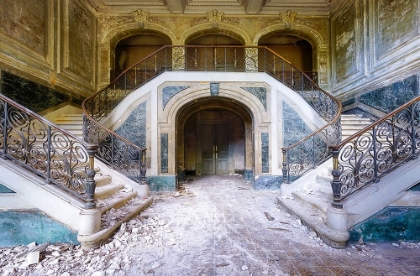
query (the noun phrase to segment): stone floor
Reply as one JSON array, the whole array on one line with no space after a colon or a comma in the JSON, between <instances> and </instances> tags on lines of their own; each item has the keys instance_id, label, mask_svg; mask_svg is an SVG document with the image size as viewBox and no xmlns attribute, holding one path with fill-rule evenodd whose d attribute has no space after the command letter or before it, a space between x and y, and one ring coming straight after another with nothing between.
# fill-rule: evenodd
<instances>
[{"instance_id":1,"label":"stone floor","mask_svg":"<svg viewBox=\"0 0 420 276\"><path fill-rule=\"evenodd\" d=\"M345 249L334 249L327 246L311 231L304 226L299 219L289 214L277 204L278 191L255 191L239 176L208 176L206 177L190 177L177 193L153 193L155 200L151 207L126 225L106 244L91 252L85 252L76 246L57 253L52 249L47 249L46 256L40 263L28 266L23 263L17 264L13 269L13 248L6 252L0 250L0 275L141 275L303 275L420 275L420 243L401 242L390 244L354 244ZM2 257L10 261L3 261L2 271Z\"/></svg>"}]
</instances>

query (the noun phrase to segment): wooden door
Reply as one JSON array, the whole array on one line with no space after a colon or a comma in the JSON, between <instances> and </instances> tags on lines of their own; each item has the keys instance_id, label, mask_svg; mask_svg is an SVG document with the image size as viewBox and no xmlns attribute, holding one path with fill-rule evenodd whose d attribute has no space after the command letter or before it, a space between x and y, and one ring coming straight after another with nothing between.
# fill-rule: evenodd
<instances>
[{"instance_id":1,"label":"wooden door","mask_svg":"<svg viewBox=\"0 0 420 276\"><path fill-rule=\"evenodd\" d=\"M204 174L229 174L229 124L202 124L200 129L202 141L201 140L202 156L202 165L203 163L202 172Z\"/></svg>"}]
</instances>

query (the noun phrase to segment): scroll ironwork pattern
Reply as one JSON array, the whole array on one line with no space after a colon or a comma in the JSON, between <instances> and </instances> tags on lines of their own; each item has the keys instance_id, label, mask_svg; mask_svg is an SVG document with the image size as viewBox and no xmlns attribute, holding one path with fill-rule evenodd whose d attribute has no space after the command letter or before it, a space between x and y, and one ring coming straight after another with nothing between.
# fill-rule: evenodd
<instances>
[{"instance_id":1,"label":"scroll ironwork pattern","mask_svg":"<svg viewBox=\"0 0 420 276\"><path fill-rule=\"evenodd\" d=\"M90 145L61 129L32 112L5 97L0 95L0 106L1 126L0 141L1 157L12 160L16 163L26 168L45 179L47 183L52 183L61 189L81 200L85 202L91 200L86 195L87 170L92 169L89 161L91 149L95 148L95 145ZM90 208L94 208L93 204Z\"/></svg>"},{"instance_id":2,"label":"scroll ironwork pattern","mask_svg":"<svg viewBox=\"0 0 420 276\"><path fill-rule=\"evenodd\" d=\"M362 188L367 186L372 183L379 182L380 178L400 165L412 159L416 159L420 150L420 96L411 101L387 115L373 124L355 134L336 146L329 147L331 150L336 152L333 171L334 177L333 183L340 188L334 203L339 207L342 206L342 200Z\"/></svg>"}]
</instances>

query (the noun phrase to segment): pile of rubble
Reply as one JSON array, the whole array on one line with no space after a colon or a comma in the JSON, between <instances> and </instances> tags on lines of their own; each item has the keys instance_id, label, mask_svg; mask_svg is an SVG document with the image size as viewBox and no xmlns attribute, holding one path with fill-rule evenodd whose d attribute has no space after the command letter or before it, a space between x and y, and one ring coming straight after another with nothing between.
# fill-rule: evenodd
<instances>
[{"instance_id":1,"label":"pile of rubble","mask_svg":"<svg viewBox=\"0 0 420 276\"><path fill-rule=\"evenodd\" d=\"M131 247L145 246L162 247L162 234L168 230L168 226L164 219L157 217L140 216L135 219L123 224L111 240L95 250L84 251L79 244L78 246L63 243L53 244L48 243L39 245L32 243L26 246L22 246L0 249L0 275L4 276L9 275L90 275L94 276L105 275L118 275L118 273L129 269L136 260L136 257L131 254L123 254ZM158 267L157 263L152 263L149 267L145 267L146 272Z\"/></svg>"}]
</instances>

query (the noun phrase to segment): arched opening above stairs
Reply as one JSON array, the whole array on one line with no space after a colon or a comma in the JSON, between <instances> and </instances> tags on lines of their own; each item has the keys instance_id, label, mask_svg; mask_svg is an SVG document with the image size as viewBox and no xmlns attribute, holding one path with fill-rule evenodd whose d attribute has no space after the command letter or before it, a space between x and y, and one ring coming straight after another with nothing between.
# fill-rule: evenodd
<instances>
[{"instance_id":1,"label":"arched opening above stairs","mask_svg":"<svg viewBox=\"0 0 420 276\"><path fill-rule=\"evenodd\" d=\"M143 59L165 45L172 45L171 39L167 36L163 34L156 32L144 32L146 33L137 34L126 37L119 40L115 47L113 63L113 66L110 67L113 68L110 78L111 81L122 72L128 68L129 68L139 61Z\"/></svg>"},{"instance_id":2,"label":"arched opening above stairs","mask_svg":"<svg viewBox=\"0 0 420 276\"><path fill-rule=\"evenodd\" d=\"M296 35L285 33L279 33L275 32L264 36L259 40L258 45L267 47L285 59L312 78L315 81L317 81L316 72L317 71L314 67L315 62L314 61L315 57L313 47L311 42L306 39Z\"/></svg>"}]
</instances>

